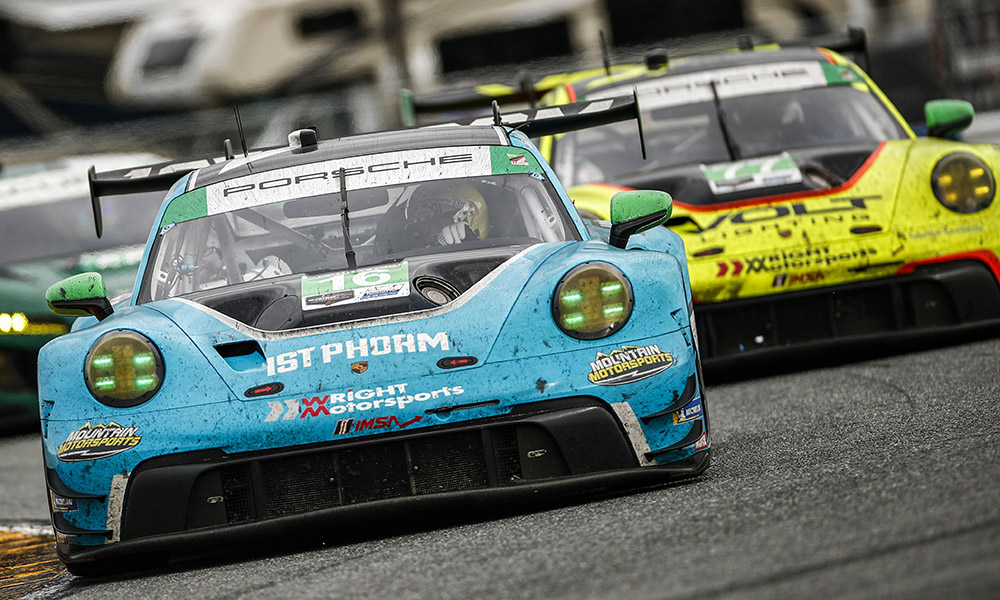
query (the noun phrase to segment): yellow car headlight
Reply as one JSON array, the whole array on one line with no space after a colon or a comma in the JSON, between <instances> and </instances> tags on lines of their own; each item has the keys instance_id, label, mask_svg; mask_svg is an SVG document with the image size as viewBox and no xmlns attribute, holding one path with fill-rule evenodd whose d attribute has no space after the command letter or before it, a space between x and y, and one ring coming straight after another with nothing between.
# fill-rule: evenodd
<instances>
[{"instance_id":1,"label":"yellow car headlight","mask_svg":"<svg viewBox=\"0 0 1000 600\"><path fill-rule=\"evenodd\" d=\"M590 262L579 265L568 272L560 281L556 288L552 304L553 317L561 330L571 337L588 340L604 338L621 329L626 323L631 315L634 299L630 283L621 271L612 265L604 262Z\"/></svg>"},{"instance_id":2,"label":"yellow car headlight","mask_svg":"<svg viewBox=\"0 0 1000 600\"><path fill-rule=\"evenodd\" d=\"M86 357L84 373L86 383L90 392L100 402L111 407L132 407L149 400L159 389L163 381L164 369L162 357L158 349L148 338L134 331L126 330L117 330L106 333L98 339Z\"/></svg>"},{"instance_id":3,"label":"yellow car headlight","mask_svg":"<svg viewBox=\"0 0 1000 600\"><path fill-rule=\"evenodd\" d=\"M946 156L939 161L934 168L931 180L934 193L939 202L950 210L961 213L972 213L980 211L991 204L996 190L994 177L990 169L984 161L976 156L966 153L954 153Z\"/></svg>"}]
</instances>

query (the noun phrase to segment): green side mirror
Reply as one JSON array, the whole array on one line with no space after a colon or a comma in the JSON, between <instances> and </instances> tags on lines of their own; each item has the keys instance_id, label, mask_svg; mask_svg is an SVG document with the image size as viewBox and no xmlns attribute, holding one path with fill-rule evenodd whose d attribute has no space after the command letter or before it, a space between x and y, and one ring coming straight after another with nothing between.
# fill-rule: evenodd
<instances>
[{"instance_id":1,"label":"green side mirror","mask_svg":"<svg viewBox=\"0 0 1000 600\"><path fill-rule=\"evenodd\" d=\"M961 100L943 99L928 101L924 107L927 126L927 135L931 137L944 137L953 135L967 128L974 119L974 109L971 103Z\"/></svg>"},{"instance_id":2,"label":"green side mirror","mask_svg":"<svg viewBox=\"0 0 1000 600\"><path fill-rule=\"evenodd\" d=\"M612 225L609 242L612 246L624 249L632 235L645 231L663 223L668 219L672 211L672 198L667 192L648 190L630 190L617 193L611 198L610 212Z\"/></svg>"},{"instance_id":3,"label":"green side mirror","mask_svg":"<svg viewBox=\"0 0 1000 600\"><path fill-rule=\"evenodd\" d=\"M101 320L112 314L113 309L106 296L106 292L102 276L95 272L86 272L62 280L49 287L46 293L46 300L50 310L56 314L68 316L83 316L92 315Z\"/></svg>"}]
</instances>

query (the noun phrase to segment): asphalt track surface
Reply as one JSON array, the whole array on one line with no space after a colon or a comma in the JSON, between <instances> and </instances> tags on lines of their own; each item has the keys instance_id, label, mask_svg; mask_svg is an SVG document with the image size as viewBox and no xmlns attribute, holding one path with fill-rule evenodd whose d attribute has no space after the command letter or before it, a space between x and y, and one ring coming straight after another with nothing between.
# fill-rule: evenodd
<instances>
[{"instance_id":1,"label":"asphalt track surface","mask_svg":"<svg viewBox=\"0 0 1000 600\"><path fill-rule=\"evenodd\" d=\"M320 543L297 541L285 548L259 549L118 578L80 579L54 566L18 587L1 587L18 579L0 565L0 596L46 599L163 598L396 598L400 599L539 598L691 599L714 598L998 598L1000 586L1000 340L987 340L891 357L710 385L708 391L715 455L712 467L697 481L571 504L536 512L419 523L403 515L343 540ZM38 524L46 522L38 437L28 435L0 440L0 517L5 523Z\"/></svg>"}]
</instances>

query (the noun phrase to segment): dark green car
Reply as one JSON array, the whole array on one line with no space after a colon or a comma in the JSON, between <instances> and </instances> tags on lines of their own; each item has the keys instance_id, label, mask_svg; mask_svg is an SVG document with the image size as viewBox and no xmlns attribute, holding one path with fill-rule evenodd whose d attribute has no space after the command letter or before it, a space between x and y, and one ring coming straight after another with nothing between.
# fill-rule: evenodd
<instances>
[{"instance_id":1,"label":"dark green car","mask_svg":"<svg viewBox=\"0 0 1000 600\"><path fill-rule=\"evenodd\" d=\"M69 331L73 319L55 315L48 309L44 299L45 289L54 282L79 272L97 271L102 273L110 296L130 293L150 228L163 197L161 192L108 198L103 204L104 231L101 239L96 236L86 170L92 165L104 170L162 161L160 157L149 154L131 154L66 158L54 162L7 166L0 173L0 431L20 429L38 420L36 364L38 350L53 337Z\"/></svg>"}]
</instances>

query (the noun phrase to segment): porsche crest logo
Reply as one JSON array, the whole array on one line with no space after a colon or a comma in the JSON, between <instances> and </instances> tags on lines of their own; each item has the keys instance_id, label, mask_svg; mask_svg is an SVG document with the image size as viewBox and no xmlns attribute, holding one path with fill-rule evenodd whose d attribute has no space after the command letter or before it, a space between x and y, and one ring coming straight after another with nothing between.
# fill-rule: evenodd
<instances>
[{"instance_id":1,"label":"porsche crest logo","mask_svg":"<svg viewBox=\"0 0 1000 600\"><path fill-rule=\"evenodd\" d=\"M358 361L360 362L355 362L350 365L352 372L358 374L364 373L368 368L368 361Z\"/></svg>"}]
</instances>

